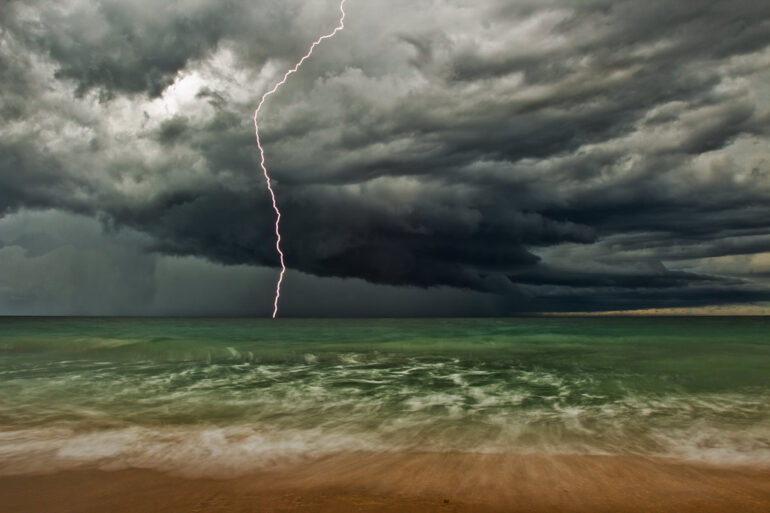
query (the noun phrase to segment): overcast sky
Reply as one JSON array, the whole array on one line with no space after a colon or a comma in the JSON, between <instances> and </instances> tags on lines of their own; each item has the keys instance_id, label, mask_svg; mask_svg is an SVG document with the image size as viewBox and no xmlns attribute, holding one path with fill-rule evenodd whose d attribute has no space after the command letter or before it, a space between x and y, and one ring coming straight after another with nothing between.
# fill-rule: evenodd
<instances>
[{"instance_id":1,"label":"overcast sky","mask_svg":"<svg viewBox=\"0 0 770 513\"><path fill-rule=\"evenodd\" d=\"M279 313L286 315L502 315L531 312L647 310L770 311L770 1L738 0L346 0L346 28L324 44L262 109L260 133L282 213L283 247L289 267ZM261 95L273 85L319 35L329 32L339 21L338 0L10 0L0 5L0 314L129 314L270 315L277 270L271 205L258 165L251 115Z\"/></svg>"}]
</instances>

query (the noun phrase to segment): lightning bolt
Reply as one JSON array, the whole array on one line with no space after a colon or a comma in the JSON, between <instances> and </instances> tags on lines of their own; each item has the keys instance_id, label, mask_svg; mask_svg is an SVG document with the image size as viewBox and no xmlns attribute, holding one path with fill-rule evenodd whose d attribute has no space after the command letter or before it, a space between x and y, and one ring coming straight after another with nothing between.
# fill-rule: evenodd
<instances>
[{"instance_id":1,"label":"lightning bolt","mask_svg":"<svg viewBox=\"0 0 770 513\"><path fill-rule=\"evenodd\" d=\"M287 80L289 76L297 72L300 67L312 54L314 50L323 40L332 38L338 32L344 29L344 23L345 15L344 6L345 0L341 0L339 8L341 14L338 26L333 29L333 31L318 38L310 47L308 51L294 66L286 72L281 81L275 84L273 88L263 94L253 116L257 144L260 154L260 164L272 202L272 205L276 215L275 227L276 241L276 250L279 256L281 268L275 291L274 307L272 318L276 317L278 310L278 304L280 296L280 291L286 268L283 253L280 246L281 241L280 226L281 213L277 205L276 196L271 184L271 179L265 164L265 157L264 150L261 144L259 132L258 116L267 98L278 90Z\"/></svg>"}]
</instances>

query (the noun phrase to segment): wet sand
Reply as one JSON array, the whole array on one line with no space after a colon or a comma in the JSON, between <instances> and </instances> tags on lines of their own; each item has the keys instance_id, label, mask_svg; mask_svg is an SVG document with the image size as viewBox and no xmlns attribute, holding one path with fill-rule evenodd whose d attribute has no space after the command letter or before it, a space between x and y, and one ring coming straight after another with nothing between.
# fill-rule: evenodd
<instances>
[{"instance_id":1,"label":"wet sand","mask_svg":"<svg viewBox=\"0 0 770 513\"><path fill-rule=\"evenodd\" d=\"M277 465L268 470L242 475L197 476L191 468L180 474L137 469L111 470L87 469L65 470L43 475L0 476L0 510L15 513L59 512L63 513L222 512L459 512L562 512L579 513L726 512L765 513L770 511L770 468L722 467L648 458L616 456L395 453L383 454L347 453L307 462Z\"/></svg>"}]
</instances>

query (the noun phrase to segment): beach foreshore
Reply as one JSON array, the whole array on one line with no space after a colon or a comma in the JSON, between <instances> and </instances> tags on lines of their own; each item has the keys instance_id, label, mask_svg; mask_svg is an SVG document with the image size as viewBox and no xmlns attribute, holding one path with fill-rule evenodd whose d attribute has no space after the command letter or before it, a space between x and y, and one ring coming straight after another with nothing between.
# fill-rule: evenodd
<instances>
[{"instance_id":1,"label":"beach foreshore","mask_svg":"<svg viewBox=\"0 0 770 513\"><path fill-rule=\"evenodd\" d=\"M0 506L9 513L164 512L358 512L568 512L572 513L713 512L770 512L770 468L718 466L672 460L629 456L446 453L343 453L314 460L277 463L262 471L239 474L237 470L216 476L206 476L192 468L171 472L142 469L109 470L94 468L59 470L45 474L0 476Z\"/></svg>"}]
</instances>

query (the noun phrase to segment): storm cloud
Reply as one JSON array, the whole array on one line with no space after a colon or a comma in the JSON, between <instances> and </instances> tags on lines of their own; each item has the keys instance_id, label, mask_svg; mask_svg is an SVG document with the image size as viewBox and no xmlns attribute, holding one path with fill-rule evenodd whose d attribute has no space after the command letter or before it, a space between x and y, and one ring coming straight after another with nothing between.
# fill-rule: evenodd
<instances>
[{"instance_id":1,"label":"storm cloud","mask_svg":"<svg viewBox=\"0 0 770 513\"><path fill-rule=\"evenodd\" d=\"M770 248L770 5L752 0L683 2L669 0L367 1L348 1L345 30L323 45L262 111L260 132L282 212L283 246L288 264L305 283L324 283L330 292L349 285L372 306L357 311L377 315L377 294L404 305L396 313L427 312L418 302L463 304L472 315L543 311L581 311L761 304L770 300L765 260ZM33 0L4 3L0 8L0 214L7 220L39 210L96 221L117 266L127 254L146 262L140 275L156 277L108 307L116 313L137 311L130 305L174 303L156 265L200 266L219 277L257 270L259 286L245 297L236 278L221 278L217 306L188 305L190 313L251 313L221 306L227 293L259 307L273 295L267 268L275 268L273 214L258 165L251 115L259 98L318 35L337 24L336 1L196 0L160 4L142 0ZM4 238L0 248L21 263L56 251L31 236ZM320 313L342 315L357 309L352 302ZM312 307L297 303L296 314L313 315ZM2 288L20 298L21 283ZM317 299L324 287L307 285ZM59 277L62 290L76 286Z\"/></svg>"}]
</instances>

